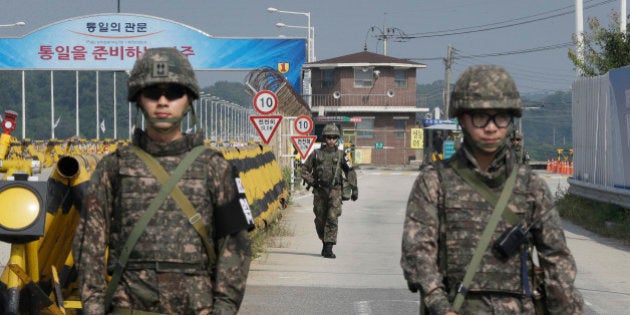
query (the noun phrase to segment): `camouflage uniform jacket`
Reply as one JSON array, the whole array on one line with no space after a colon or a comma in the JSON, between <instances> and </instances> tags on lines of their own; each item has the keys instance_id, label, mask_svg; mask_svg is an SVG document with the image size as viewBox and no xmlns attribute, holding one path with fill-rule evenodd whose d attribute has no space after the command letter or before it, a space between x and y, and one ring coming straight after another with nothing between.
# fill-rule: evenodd
<instances>
[{"instance_id":1,"label":"camouflage uniform jacket","mask_svg":"<svg viewBox=\"0 0 630 315\"><path fill-rule=\"evenodd\" d=\"M107 286L106 274L111 273L122 247L139 218L156 196L161 186L147 167L128 147L120 147L117 151L103 157L92 174L73 246L73 252L79 272L79 285L84 311L88 314L105 314L104 297ZM178 183L178 187L183 191L200 215L207 230L209 241L225 249L218 255L212 279L212 287L206 288L212 298L213 313L236 313L243 298L249 268L251 253L248 236L245 229L234 229L227 231L219 231L223 227L215 225L218 209L235 211L234 202L238 203L238 193L232 166L218 152L208 149L200 155ZM127 265L158 262L179 263L201 266L201 272L207 271L208 259L203 243L183 212L169 196L150 221L131 254ZM171 174L191 148L203 144L201 134L189 135L167 144L157 143L149 139L143 131L136 130L133 143L152 155ZM122 289L120 284L114 295L114 305ZM105 260L107 246L109 246L109 269ZM225 244L225 235L231 235ZM123 283L126 277L126 270L123 274Z\"/></svg>"},{"instance_id":2,"label":"camouflage uniform jacket","mask_svg":"<svg viewBox=\"0 0 630 315\"><path fill-rule=\"evenodd\" d=\"M343 152L336 148L324 148L315 150L307 159L303 166L302 177L308 185L318 188L331 188L341 190L342 176L345 176L348 180L349 185L354 189L352 190L358 192L356 172L348 158ZM338 164L339 170L333 188L333 178Z\"/></svg>"},{"instance_id":3,"label":"camouflage uniform jacket","mask_svg":"<svg viewBox=\"0 0 630 315\"><path fill-rule=\"evenodd\" d=\"M423 301L432 314L442 314L453 310L449 301L450 290L461 282L479 239L494 207L453 171L448 160L438 165L425 165L413 185L408 201L402 243L401 267L408 282L421 290ZM523 219L526 226L531 226L529 241L537 248L540 264L545 273L548 308L553 313L566 312L570 314L581 313L583 301L580 294L574 286L576 271L575 262L567 247L558 212L555 208L551 194L545 183L525 165L515 163L511 151L504 146L486 172L480 170L465 143L456 154L466 167L472 168L476 176L499 195L512 168L518 167L517 181L507 207ZM471 292L476 291L483 294L502 292L514 294L522 293L519 254L503 263L488 250L482 259L479 269L469 288ZM511 225L501 218L490 244ZM440 181L448 181L447 186Z\"/></svg>"}]
</instances>

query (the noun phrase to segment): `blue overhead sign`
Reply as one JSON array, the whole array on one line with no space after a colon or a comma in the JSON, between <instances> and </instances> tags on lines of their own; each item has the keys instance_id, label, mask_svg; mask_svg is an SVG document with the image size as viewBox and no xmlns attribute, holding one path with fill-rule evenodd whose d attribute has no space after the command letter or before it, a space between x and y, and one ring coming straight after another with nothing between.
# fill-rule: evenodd
<instances>
[{"instance_id":1,"label":"blue overhead sign","mask_svg":"<svg viewBox=\"0 0 630 315\"><path fill-rule=\"evenodd\" d=\"M457 124L457 120L455 119L423 119L422 122L424 126L429 126L439 124Z\"/></svg>"},{"instance_id":2,"label":"blue overhead sign","mask_svg":"<svg viewBox=\"0 0 630 315\"><path fill-rule=\"evenodd\" d=\"M133 14L98 14L69 19L51 24L20 38L0 38L0 70L130 70L139 54L152 47L175 47L188 57L195 70L249 70L267 67L277 70L283 74L296 90L300 91L300 81L302 65L306 62L306 40L302 38L218 38L186 25L157 17Z\"/></svg>"}]
</instances>

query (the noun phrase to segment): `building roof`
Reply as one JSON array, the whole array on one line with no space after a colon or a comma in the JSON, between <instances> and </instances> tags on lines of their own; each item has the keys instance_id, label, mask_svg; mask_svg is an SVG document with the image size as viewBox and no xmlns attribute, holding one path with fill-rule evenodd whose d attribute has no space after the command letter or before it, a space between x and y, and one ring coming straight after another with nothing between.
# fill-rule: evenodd
<instances>
[{"instance_id":1,"label":"building roof","mask_svg":"<svg viewBox=\"0 0 630 315\"><path fill-rule=\"evenodd\" d=\"M329 68L354 67L385 66L403 68L426 68L427 65L407 60L365 51L318 61L304 64L303 68Z\"/></svg>"}]
</instances>

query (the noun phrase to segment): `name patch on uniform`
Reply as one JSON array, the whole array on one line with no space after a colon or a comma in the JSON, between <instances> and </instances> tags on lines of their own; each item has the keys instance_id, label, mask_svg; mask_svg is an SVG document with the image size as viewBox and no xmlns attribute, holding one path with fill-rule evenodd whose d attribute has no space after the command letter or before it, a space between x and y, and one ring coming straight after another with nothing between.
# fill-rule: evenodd
<instances>
[{"instance_id":1,"label":"name patch on uniform","mask_svg":"<svg viewBox=\"0 0 630 315\"><path fill-rule=\"evenodd\" d=\"M349 169L352 169L352 164L347 156L344 155L344 159L346 164Z\"/></svg>"},{"instance_id":2,"label":"name patch on uniform","mask_svg":"<svg viewBox=\"0 0 630 315\"><path fill-rule=\"evenodd\" d=\"M248 199L242 198L240 199L239 199L243 213L249 225L250 224L254 224L254 220L247 200Z\"/></svg>"},{"instance_id":3,"label":"name patch on uniform","mask_svg":"<svg viewBox=\"0 0 630 315\"><path fill-rule=\"evenodd\" d=\"M236 177L235 180L239 195L240 194L245 194L245 189L241 179L238 177Z\"/></svg>"}]
</instances>

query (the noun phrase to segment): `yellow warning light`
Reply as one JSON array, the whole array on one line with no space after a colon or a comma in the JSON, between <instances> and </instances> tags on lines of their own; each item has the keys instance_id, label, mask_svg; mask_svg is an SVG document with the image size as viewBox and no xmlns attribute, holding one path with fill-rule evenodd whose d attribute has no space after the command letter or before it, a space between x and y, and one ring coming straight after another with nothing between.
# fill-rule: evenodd
<instances>
[{"instance_id":1,"label":"yellow warning light","mask_svg":"<svg viewBox=\"0 0 630 315\"><path fill-rule=\"evenodd\" d=\"M21 230L30 226L35 222L41 209L41 201L37 195L30 189L18 186L14 186L12 187L5 187L5 189L0 192L0 205L0 226L12 230Z\"/></svg>"},{"instance_id":2,"label":"yellow warning light","mask_svg":"<svg viewBox=\"0 0 630 315\"><path fill-rule=\"evenodd\" d=\"M22 180L10 180L6 181L0 181L0 241L16 244L26 243L38 239L44 232L46 213L47 182Z\"/></svg>"}]
</instances>

